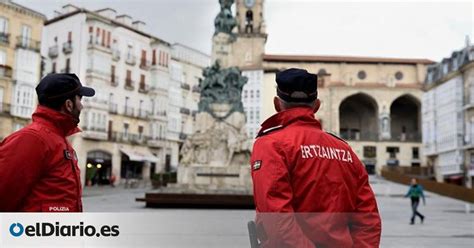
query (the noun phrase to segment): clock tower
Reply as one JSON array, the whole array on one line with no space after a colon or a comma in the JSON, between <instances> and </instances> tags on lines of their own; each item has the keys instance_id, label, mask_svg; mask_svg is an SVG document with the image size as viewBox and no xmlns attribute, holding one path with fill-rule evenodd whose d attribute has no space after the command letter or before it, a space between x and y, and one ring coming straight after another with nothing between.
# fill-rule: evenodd
<instances>
[{"instance_id":1,"label":"clock tower","mask_svg":"<svg viewBox=\"0 0 474 248\"><path fill-rule=\"evenodd\" d=\"M233 65L237 66L243 70L250 69L262 69L262 64L265 44L267 37L263 13L264 9L264 0L236 0L237 38L233 45L231 59Z\"/></svg>"}]
</instances>

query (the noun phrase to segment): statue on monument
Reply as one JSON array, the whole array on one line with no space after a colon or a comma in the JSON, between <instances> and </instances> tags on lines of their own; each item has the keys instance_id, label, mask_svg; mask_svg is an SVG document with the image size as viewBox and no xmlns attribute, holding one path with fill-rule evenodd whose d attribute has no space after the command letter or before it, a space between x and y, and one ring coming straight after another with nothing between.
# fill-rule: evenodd
<instances>
[{"instance_id":1,"label":"statue on monument","mask_svg":"<svg viewBox=\"0 0 474 248\"><path fill-rule=\"evenodd\" d=\"M237 25L237 21L232 14L231 7L234 2L234 0L219 0L220 5L220 9L221 9L219 13L216 17L214 23L215 27L215 31L214 35L218 35L217 34L222 32L233 36L232 31Z\"/></svg>"},{"instance_id":2,"label":"statue on monument","mask_svg":"<svg viewBox=\"0 0 474 248\"><path fill-rule=\"evenodd\" d=\"M198 105L199 111L196 117L196 126L197 132L189 137L184 143L180 153L181 156L180 165L202 165L225 166L240 165L245 164L250 152L250 146L245 129L245 117L241 97L242 89L248 79L241 75L241 71L236 67L224 68L223 70L217 60L211 67L208 67L203 70L203 78L199 82L201 93L200 101Z\"/></svg>"}]
</instances>

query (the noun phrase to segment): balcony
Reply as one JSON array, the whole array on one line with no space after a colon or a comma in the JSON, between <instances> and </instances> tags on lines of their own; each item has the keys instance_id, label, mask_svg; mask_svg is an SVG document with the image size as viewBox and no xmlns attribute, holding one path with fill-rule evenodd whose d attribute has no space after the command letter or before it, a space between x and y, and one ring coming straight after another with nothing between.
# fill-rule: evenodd
<instances>
[{"instance_id":1,"label":"balcony","mask_svg":"<svg viewBox=\"0 0 474 248\"><path fill-rule=\"evenodd\" d=\"M134 55L128 54L126 59L125 62L127 64L133 66L136 64L136 57Z\"/></svg>"},{"instance_id":2,"label":"balcony","mask_svg":"<svg viewBox=\"0 0 474 248\"><path fill-rule=\"evenodd\" d=\"M92 49L104 52L105 53L111 54L112 52L111 48L101 44L98 39L95 39L95 42L93 36L90 36L90 37L87 49Z\"/></svg>"},{"instance_id":3,"label":"balcony","mask_svg":"<svg viewBox=\"0 0 474 248\"><path fill-rule=\"evenodd\" d=\"M119 81L118 76L114 75L111 75L110 80L111 86L114 86L115 87L119 85Z\"/></svg>"},{"instance_id":4,"label":"balcony","mask_svg":"<svg viewBox=\"0 0 474 248\"><path fill-rule=\"evenodd\" d=\"M120 52L121 51L115 48L113 49L112 50L112 59L115 61L119 61L121 56Z\"/></svg>"},{"instance_id":5,"label":"balcony","mask_svg":"<svg viewBox=\"0 0 474 248\"><path fill-rule=\"evenodd\" d=\"M134 81L130 79L126 79L125 82L125 86L123 87L127 90L131 90L132 91L134 90L134 86L135 82Z\"/></svg>"},{"instance_id":6,"label":"balcony","mask_svg":"<svg viewBox=\"0 0 474 248\"><path fill-rule=\"evenodd\" d=\"M48 52L48 56L51 58L55 58L58 57L59 51L58 45L53 45L53 46L49 48Z\"/></svg>"},{"instance_id":7,"label":"balcony","mask_svg":"<svg viewBox=\"0 0 474 248\"><path fill-rule=\"evenodd\" d=\"M134 117L134 109L131 107L125 106L124 109L124 114L125 116Z\"/></svg>"},{"instance_id":8,"label":"balcony","mask_svg":"<svg viewBox=\"0 0 474 248\"><path fill-rule=\"evenodd\" d=\"M392 132L392 138L390 139L391 141L408 142L421 142L422 140L422 134L419 132L414 132L410 133L403 133L393 134Z\"/></svg>"},{"instance_id":9,"label":"balcony","mask_svg":"<svg viewBox=\"0 0 474 248\"><path fill-rule=\"evenodd\" d=\"M191 113L190 109L186 108L180 108L180 112L181 114L190 115Z\"/></svg>"},{"instance_id":10,"label":"balcony","mask_svg":"<svg viewBox=\"0 0 474 248\"><path fill-rule=\"evenodd\" d=\"M149 111L143 109L139 109L138 114L138 116L137 117L141 119L148 119L149 115Z\"/></svg>"},{"instance_id":11,"label":"balcony","mask_svg":"<svg viewBox=\"0 0 474 248\"><path fill-rule=\"evenodd\" d=\"M73 50L72 43L73 42L69 41L64 43L63 44L63 52L64 54L68 54L72 53Z\"/></svg>"},{"instance_id":12,"label":"balcony","mask_svg":"<svg viewBox=\"0 0 474 248\"><path fill-rule=\"evenodd\" d=\"M151 66L151 62L145 59L141 59L139 67L144 70L149 70Z\"/></svg>"},{"instance_id":13,"label":"balcony","mask_svg":"<svg viewBox=\"0 0 474 248\"><path fill-rule=\"evenodd\" d=\"M113 114L117 114L118 112L118 104L114 103L109 103L109 113Z\"/></svg>"},{"instance_id":14,"label":"balcony","mask_svg":"<svg viewBox=\"0 0 474 248\"><path fill-rule=\"evenodd\" d=\"M187 138L187 134L183 133L180 133L179 136L180 141L181 140L185 140Z\"/></svg>"},{"instance_id":15,"label":"balcony","mask_svg":"<svg viewBox=\"0 0 474 248\"><path fill-rule=\"evenodd\" d=\"M16 47L29 50L40 53L40 41L38 41L31 39L26 36L17 36L17 40Z\"/></svg>"},{"instance_id":16,"label":"balcony","mask_svg":"<svg viewBox=\"0 0 474 248\"><path fill-rule=\"evenodd\" d=\"M10 34L8 33L2 33L4 32L0 33L0 44L7 45L7 47L10 43L9 38L10 38Z\"/></svg>"},{"instance_id":17,"label":"balcony","mask_svg":"<svg viewBox=\"0 0 474 248\"><path fill-rule=\"evenodd\" d=\"M10 113L11 105L6 103L2 103L4 102L0 103L0 115L10 115Z\"/></svg>"},{"instance_id":18,"label":"balcony","mask_svg":"<svg viewBox=\"0 0 474 248\"><path fill-rule=\"evenodd\" d=\"M140 88L139 86L138 92L143 93L148 93L149 91L149 85L142 83L140 83Z\"/></svg>"},{"instance_id":19,"label":"balcony","mask_svg":"<svg viewBox=\"0 0 474 248\"><path fill-rule=\"evenodd\" d=\"M121 143L126 143L138 145L146 144L147 142L150 138L141 134L136 134L117 132L113 132L109 134L108 140L112 142Z\"/></svg>"},{"instance_id":20,"label":"balcony","mask_svg":"<svg viewBox=\"0 0 474 248\"><path fill-rule=\"evenodd\" d=\"M4 65L0 65L0 77L11 78L12 78L12 68L10 66Z\"/></svg>"},{"instance_id":21,"label":"balcony","mask_svg":"<svg viewBox=\"0 0 474 248\"><path fill-rule=\"evenodd\" d=\"M97 140L107 140L108 138L108 136L107 131L105 127L85 126L81 128L83 132L81 134L84 139Z\"/></svg>"},{"instance_id":22,"label":"balcony","mask_svg":"<svg viewBox=\"0 0 474 248\"><path fill-rule=\"evenodd\" d=\"M166 147L166 140L165 138L156 136L157 137L151 137L148 139L147 140L147 145L154 148L161 148Z\"/></svg>"},{"instance_id":23,"label":"balcony","mask_svg":"<svg viewBox=\"0 0 474 248\"><path fill-rule=\"evenodd\" d=\"M352 130L341 130L340 133L340 137L343 139L353 141L378 141L379 139L379 134L375 132L361 132L358 130L354 130L350 129Z\"/></svg>"},{"instance_id":24,"label":"balcony","mask_svg":"<svg viewBox=\"0 0 474 248\"><path fill-rule=\"evenodd\" d=\"M189 84L185 83L181 83L181 88L185 90L190 90L191 88Z\"/></svg>"},{"instance_id":25,"label":"balcony","mask_svg":"<svg viewBox=\"0 0 474 248\"><path fill-rule=\"evenodd\" d=\"M198 85L194 85L192 88L192 92L196 93L200 93L200 87Z\"/></svg>"}]
</instances>

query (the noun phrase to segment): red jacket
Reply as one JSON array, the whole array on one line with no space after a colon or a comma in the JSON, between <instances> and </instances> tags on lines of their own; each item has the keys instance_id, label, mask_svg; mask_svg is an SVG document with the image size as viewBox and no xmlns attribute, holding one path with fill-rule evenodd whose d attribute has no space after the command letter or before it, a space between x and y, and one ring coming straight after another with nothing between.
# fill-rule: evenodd
<instances>
[{"instance_id":1,"label":"red jacket","mask_svg":"<svg viewBox=\"0 0 474 248\"><path fill-rule=\"evenodd\" d=\"M320 123L315 118L311 108L299 107L277 113L265 121L254 144L251 160L252 177L254 186L254 198L256 206L258 235L264 247L378 247L380 242L381 222L374 194L368 182L368 176L363 165L347 143L337 137L322 131Z\"/></svg>"},{"instance_id":2,"label":"red jacket","mask_svg":"<svg viewBox=\"0 0 474 248\"><path fill-rule=\"evenodd\" d=\"M0 212L14 212L18 211L35 212L82 212L80 173L75 152L68 141L66 137L79 131L72 117L39 105L32 117L33 123L5 138L0 145Z\"/></svg>"}]
</instances>

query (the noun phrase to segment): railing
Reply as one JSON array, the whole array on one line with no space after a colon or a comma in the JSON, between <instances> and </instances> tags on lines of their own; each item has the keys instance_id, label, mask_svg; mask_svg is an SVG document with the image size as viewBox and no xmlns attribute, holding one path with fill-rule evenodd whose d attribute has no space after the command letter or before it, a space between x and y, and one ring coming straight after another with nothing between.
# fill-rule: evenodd
<instances>
[{"instance_id":1,"label":"railing","mask_svg":"<svg viewBox=\"0 0 474 248\"><path fill-rule=\"evenodd\" d=\"M147 119L149 115L149 111L143 109L139 109L138 114L138 116L136 117L143 119Z\"/></svg>"},{"instance_id":2,"label":"railing","mask_svg":"<svg viewBox=\"0 0 474 248\"><path fill-rule=\"evenodd\" d=\"M119 61L121 56L120 52L121 51L115 48L113 49L112 50L112 59L115 61Z\"/></svg>"},{"instance_id":3,"label":"railing","mask_svg":"<svg viewBox=\"0 0 474 248\"><path fill-rule=\"evenodd\" d=\"M340 133L340 137L346 140L355 141L378 141L382 140L386 141L403 142L421 142L421 132L406 133L392 134L392 137L389 139L382 139L380 138L380 134L376 132L364 132L349 130L341 130Z\"/></svg>"},{"instance_id":4,"label":"railing","mask_svg":"<svg viewBox=\"0 0 474 248\"><path fill-rule=\"evenodd\" d=\"M11 106L10 104L5 103L1 102L3 103L0 103L0 114L10 114Z\"/></svg>"},{"instance_id":5,"label":"railing","mask_svg":"<svg viewBox=\"0 0 474 248\"><path fill-rule=\"evenodd\" d=\"M10 35L9 33L5 33L1 32L0 35L0 43L2 43L8 45L9 45L10 41L9 42Z\"/></svg>"},{"instance_id":6,"label":"railing","mask_svg":"<svg viewBox=\"0 0 474 248\"><path fill-rule=\"evenodd\" d=\"M17 36L17 42L16 46L17 48L21 48L31 50L36 52L40 52L40 41L38 41L31 39L26 36Z\"/></svg>"},{"instance_id":7,"label":"railing","mask_svg":"<svg viewBox=\"0 0 474 248\"><path fill-rule=\"evenodd\" d=\"M109 103L109 113L113 114L117 114L118 112L118 104L114 103Z\"/></svg>"},{"instance_id":8,"label":"railing","mask_svg":"<svg viewBox=\"0 0 474 248\"><path fill-rule=\"evenodd\" d=\"M134 86L135 82L131 79L126 78L124 88L128 90L134 90Z\"/></svg>"},{"instance_id":9,"label":"railing","mask_svg":"<svg viewBox=\"0 0 474 248\"><path fill-rule=\"evenodd\" d=\"M110 132L109 135L108 140L112 142L124 143L139 144L145 144L149 139L150 141L150 137L142 135L143 134L137 134L118 132Z\"/></svg>"},{"instance_id":10,"label":"railing","mask_svg":"<svg viewBox=\"0 0 474 248\"><path fill-rule=\"evenodd\" d=\"M134 117L134 109L131 107L125 106L124 109L124 114L125 116Z\"/></svg>"},{"instance_id":11,"label":"railing","mask_svg":"<svg viewBox=\"0 0 474 248\"><path fill-rule=\"evenodd\" d=\"M58 56L59 52L59 50L58 45L53 45L53 46L49 48L48 52L48 56L51 58L56 58Z\"/></svg>"},{"instance_id":12,"label":"railing","mask_svg":"<svg viewBox=\"0 0 474 248\"><path fill-rule=\"evenodd\" d=\"M155 115L158 116L166 117L167 115L166 111L164 110L162 111L156 111Z\"/></svg>"},{"instance_id":13,"label":"railing","mask_svg":"<svg viewBox=\"0 0 474 248\"><path fill-rule=\"evenodd\" d=\"M107 131L106 127L102 127L90 126L85 126L81 128L83 129L81 130L86 131L90 131L101 132L105 132Z\"/></svg>"},{"instance_id":14,"label":"railing","mask_svg":"<svg viewBox=\"0 0 474 248\"><path fill-rule=\"evenodd\" d=\"M114 75L111 75L110 77L110 81L112 86L118 86L119 82L118 76Z\"/></svg>"},{"instance_id":15,"label":"railing","mask_svg":"<svg viewBox=\"0 0 474 248\"><path fill-rule=\"evenodd\" d=\"M111 48L105 44L102 44L96 37L95 41L93 36L90 36L90 38L88 44L88 49L96 49L101 50L108 53L111 53Z\"/></svg>"},{"instance_id":16,"label":"railing","mask_svg":"<svg viewBox=\"0 0 474 248\"><path fill-rule=\"evenodd\" d=\"M185 83L181 83L181 88L185 90L190 90L191 88L189 84Z\"/></svg>"},{"instance_id":17,"label":"railing","mask_svg":"<svg viewBox=\"0 0 474 248\"><path fill-rule=\"evenodd\" d=\"M130 65L135 65L136 63L136 57L134 55L128 54L126 59L125 62Z\"/></svg>"},{"instance_id":18,"label":"railing","mask_svg":"<svg viewBox=\"0 0 474 248\"><path fill-rule=\"evenodd\" d=\"M370 132L365 132L346 130L341 130L340 132L340 136L341 138L346 140L361 141L378 141L379 139L379 135L378 133Z\"/></svg>"},{"instance_id":19,"label":"railing","mask_svg":"<svg viewBox=\"0 0 474 248\"><path fill-rule=\"evenodd\" d=\"M141 93L148 93L149 91L149 85L142 83L140 83L139 90L137 90Z\"/></svg>"},{"instance_id":20,"label":"railing","mask_svg":"<svg viewBox=\"0 0 474 248\"><path fill-rule=\"evenodd\" d=\"M140 66L139 66L141 69L148 70L150 69L151 65L150 61L149 61L145 59L141 59L140 62Z\"/></svg>"},{"instance_id":21,"label":"railing","mask_svg":"<svg viewBox=\"0 0 474 248\"><path fill-rule=\"evenodd\" d=\"M190 109L186 108L180 108L180 112L181 114L190 115L191 113Z\"/></svg>"},{"instance_id":22,"label":"railing","mask_svg":"<svg viewBox=\"0 0 474 248\"><path fill-rule=\"evenodd\" d=\"M0 65L0 77L4 77L11 78L12 76L12 68L8 66L4 65Z\"/></svg>"},{"instance_id":23,"label":"railing","mask_svg":"<svg viewBox=\"0 0 474 248\"><path fill-rule=\"evenodd\" d=\"M72 42L70 41L63 43L63 51L65 54L69 54L73 51Z\"/></svg>"},{"instance_id":24,"label":"railing","mask_svg":"<svg viewBox=\"0 0 474 248\"><path fill-rule=\"evenodd\" d=\"M199 93L200 93L200 87L198 85L194 85L192 88L192 92Z\"/></svg>"}]
</instances>

